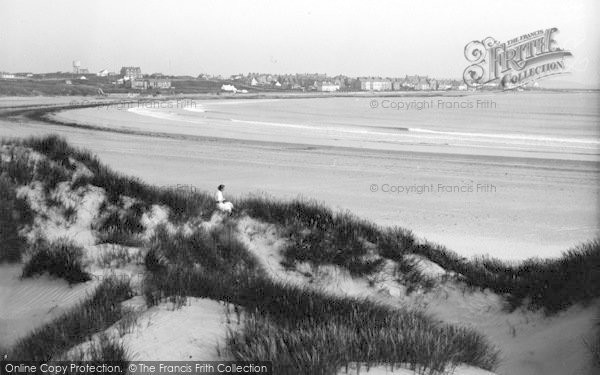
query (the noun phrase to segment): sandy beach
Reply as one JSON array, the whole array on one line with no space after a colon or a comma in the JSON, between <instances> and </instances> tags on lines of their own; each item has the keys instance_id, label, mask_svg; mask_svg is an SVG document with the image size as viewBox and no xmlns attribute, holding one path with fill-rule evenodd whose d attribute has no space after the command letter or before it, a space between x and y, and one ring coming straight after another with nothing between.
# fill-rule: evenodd
<instances>
[{"instance_id":1,"label":"sandy beach","mask_svg":"<svg viewBox=\"0 0 600 375\"><path fill-rule=\"evenodd\" d=\"M572 93L504 94L438 99L447 102L476 103L483 100L496 102L496 108L487 110L435 108L397 111L370 108L370 98L195 100L177 108L177 102L171 102L170 107L160 109L154 100L59 112L54 118L122 132L88 130L49 124L3 122L0 135L4 137L59 133L74 144L90 149L116 170L139 177L150 183L183 189L212 191L217 184L226 183L231 197L265 193L280 198L302 197L321 201L339 210L347 210L382 225L406 227L427 240L438 242L466 256L488 254L505 259L523 259L534 256L554 257L571 247L598 235L600 220L596 209L599 197L597 109L590 104L599 94ZM417 97L378 99L410 102L438 100ZM420 120L420 132L407 131ZM558 102L567 102L570 106L557 107Z\"/></svg>"}]
</instances>

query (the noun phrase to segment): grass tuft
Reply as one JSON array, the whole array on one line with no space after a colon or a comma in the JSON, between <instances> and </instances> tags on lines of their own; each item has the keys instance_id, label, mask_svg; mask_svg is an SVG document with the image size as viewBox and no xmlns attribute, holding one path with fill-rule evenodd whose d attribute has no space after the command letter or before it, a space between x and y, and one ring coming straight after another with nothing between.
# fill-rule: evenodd
<instances>
[{"instance_id":1,"label":"grass tuft","mask_svg":"<svg viewBox=\"0 0 600 375\"><path fill-rule=\"evenodd\" d=\"M97 230L98 234L99 243L108 243L119 244L125 246L141 246L143 242L140 234L146 229L141 223L141 219L145 209L143 205L137 203L125 210L114 210L105 217L99 225Z\"/></svg>"},{"instance_id":2,"label":"grass tuft","mask_svg":"<svg viewBox=\"0 0 600 375\"><path fill-rule=\"evenodd\" d=\"M19 232L24 226L29 225L33 222L33 214L26 200L17 197L15 190L16 186L14 184L6 174L0 174L0 263L5 262L19 262L23 254L27 248L27 241Z\"/></svg>"},{"instance_id":3,"label":"grass tuft","mask_svg":"<svg viewBox=\"0 0 600 375\"><path fill-rule=\"evenodd\" d=\"M25 264L23 268L22 277L30 277L47 273L53 276L64 279L71 284L85 282L91 279L90 275L85 271L82 261L83 253L83 249L66 239L62 239L57 241L49 242L40 239L32 248L32 256Z\"/></svg>"}]
</instances>

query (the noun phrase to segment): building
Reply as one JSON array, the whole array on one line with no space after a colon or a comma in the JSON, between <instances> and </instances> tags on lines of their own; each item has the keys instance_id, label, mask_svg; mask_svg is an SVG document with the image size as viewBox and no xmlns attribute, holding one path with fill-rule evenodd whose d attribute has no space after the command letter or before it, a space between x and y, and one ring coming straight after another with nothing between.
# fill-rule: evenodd
<instances>
[{"instance_id":1,"label":"building","mask_svg":"<svg viewBox=\"0 0 600 375\"><path fill-rule=\"evenodd\" d=\"M398 80L394 80L392 83L392 90L395 91L400 91L404 89L403 84L402 86L403 81Z\"/></svg>"},{"instance_id":2,"label":"building","mask_svg":"<svg viewBox=\"0 0 600 375\"><path fill-rule=\"evenodd\" d=\"M430 78L429 81L429 89L432 90L438 90L439 86L439 84L437 80Z\"/></svg>"},{"instance_id":3,"label":"building","mask_svg":"<svg viewBox=\"0 0 600 375\"><path fill-rule=\"evenodd\" d=\"M11 73L4 72L0 72L0 79L14 79L15 77L15 75Z\"/></svg>"},{"instance_id":4,"label":"building","mask_svg":"<svg viewBox=\"0 0 600 375\"><path fill-rule=\"evenodd\" d=\"M339 91L341 85L327 81L321 81L316 83L316 87L317 91L326 92L332 92Z\"/></svg>"},{"instance_id":5,"label":"building","mask_svg":"<svg viewBox=\"0 0 600 375\"><path fill-rule=\"evenodd\" d=\"M150 78L148 79L131 79L127 81L130 88L138 90L157 89L171 89L171 80L164 78Z\"/></svg>"},{"instance_id":6,"label":"building","mask_svg":"<svg viewBox=\"0 0 600 375\"><path fill-rule=\"evenodd\" d=\"M129 84L128 86L133 89L140 90L145 90L148 88L148 84L146 80L140 79L130 79L127 81Z\"/></svg>"},{"instance_id":7,"label":"building","mask_svg":"<svg viewBox=\"0 0 600 375\"><path fill-rule=\"evenodd\" d=\"M415 89L416 85L419 83L420 77L417 75L412 76L406 75L404 80L402 84L402 87L406 89Z\"/></svg>"},{"instance_id":8,"label":"building","mask_svg":"<svg viewBox=\"0 0 600 375\"><path fill-rule=\"evenodd\" d=\"M438 90L443 90L443 91L452 89L452 81L450 80L442 80L438 81Z\"/></svg>"},{"instance_id":9,"label":"building","mask_svg":"<svg viewBox=\"0 0 600 375\"><path fill-rule=\"evenodd\" d=\"M148 88L153 89L170 89L171 87L171 81L170 79L162 78L152 78L147 80L147 84Z\"/></svg>"},{"instance_id":10,"label":"building","mask_svg":"<svg viewBox=\"0 0 600 375\"><path fill-rule=\"evenodd\" d=\"M266 75L262 74L256 77L259 86L260 85L265 85L269 83L268 78Z\"/></svg>"},{"instance_id":11,"label":"building","mask_svg":"<svg viewBox=\"0 0 600 375\"><path fill-rule=\"evenodd\" d=\"M392 91L392 84L391 80L378 78L372 79L360 79L361 90L366 91Z\"/></svg>"},{"instance_id":12,"label":"building","mask_svg":"<svg viewBox=\"0 0 600 375\"><path fill-rule=\"evenodd\" d=\"M140 67L133 67L129 66L131 67L122 67L120 73L122 77L126 80L129 80L142 79L143 77Z\"/></svg>"},{"instance_id":13,"label":"building","mask_svg":"<svg viewBox=\"0 0 600 375\"><path fill-rule=\"evenodd\" d=\"M100 70L97 74L97 76L102 77L107 77L109 75L109 71L107 69L104 69Z\"/></svg>"},{"instance_id":14,"label":"building","mask_svg":"<svg viewBox=\"0 0 600 375\"><path fill-rule=\"evenodd\" d=\"M341 76L339 76L334 78L333 83L338 86L339 86L339 89L337 90L345 90L347 87L347 77Z\"/></svg>"},{"instance_id":15,"label":"building","mask_svg":"<svg viewBox=\"0 0 600 375\"><path fill-rule=\"evenodd\" d=\"M427 77L419 77L418 81L417 82L414 87L415 90L419 90L420 91L425 90L429 90L430 89L430 85L428 80Z\"/></svg>"}]
</instances>

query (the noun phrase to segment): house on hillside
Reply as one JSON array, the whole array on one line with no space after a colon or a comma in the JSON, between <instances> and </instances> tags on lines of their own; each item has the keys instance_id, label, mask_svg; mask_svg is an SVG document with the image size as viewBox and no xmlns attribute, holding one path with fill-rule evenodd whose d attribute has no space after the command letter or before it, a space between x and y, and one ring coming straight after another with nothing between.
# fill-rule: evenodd
<instances>
[{"instance_id":1,"label":"house on hillside","mask_svg":"<svg viewBox=\"0 0 600 375\"><path fill-rule=\"evenodd\" d=\"M128 82L128 86L133 89L140 90L146 90L148 87L147 81L142 79L130 79L125 82Z\"/></svg>"},{"instance_id":2,"label":"house on hillside","mask_svg":"<svg viewBox=\"0 0 600 375\"><path fill-rule=\"evenodd\" d=\"M142 79L143 77L140 67L135 67L129 66L131 67L122 67L120 73L121 76L126 80L131 80Z\"/></svg>"},{"instance_id":3,"label":"house on hillside","mask_svg":"<svg viewBox=\"0 0 600 375\"><path fill-rule=\"evenodd\" d=\"M170 89L171 87L171 81L170 79L162 78L151 78L147 80L148 84L147 84L149 89Z\"/></svg>"},{"instance_id":4,"label":"house on hillside","mask_svg":"<svg viewBox=\"0 0 600 375\"><path fill-rule=\"evenodd\" d=\"M164 78L149 78L147 79L132 79L128 80L128 87L138 90L157 89L171 89L171 80Z\"/></svg>"}]
</instances>

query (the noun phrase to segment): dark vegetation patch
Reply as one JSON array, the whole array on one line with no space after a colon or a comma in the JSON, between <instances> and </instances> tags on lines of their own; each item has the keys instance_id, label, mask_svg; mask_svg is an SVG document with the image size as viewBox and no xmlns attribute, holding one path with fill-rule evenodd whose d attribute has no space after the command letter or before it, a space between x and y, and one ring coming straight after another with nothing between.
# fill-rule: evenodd
<instances>
[{"instance_id":1,"label":"dark vegetation patch","mask_svg":"<svg viewBox=\"0 0 600 375\"><path fill-rule=\"evenodd\" d=\"M119 244L125 246L141 246L143 243L142 234L145 228L141 222L142 217L147 208L142 203L135 203L126 209L115 206L109 206L105 201L99 210L105 214L97 228L97 236L100 243L108 243Z\"/></svg>"},{"instance_id":2,"label":"dark vegetation patch","mask_svg":"<svg viewBox=\"0 0 600 375\"><path fill-rule=\"evenodd\" d=\"M3 169L0 173L0 263L7 262L19 262L27 248L27 240L19 231L24 227L33 223L33 214L26 200L18 197L15 190L16 186L13 179L4 170L4 163L2 163Z\"/></svg>"},{"instance_id":3,"label":"dark vegetation patch","mask_svg":"<svg viewBox=\"0 0 600 375\"><path fill-rule=\"evenodd\" d=\"M85 270L82 260L83 256L83 249L75 245L66 239L50 242L43 240L37 241L30 250L32 254L30 259L25 263L22 273L22 277L30 277L47 273L52 276L64 279L71 284L89 281L91 277Z\"/></svg>"}]
</instances>

